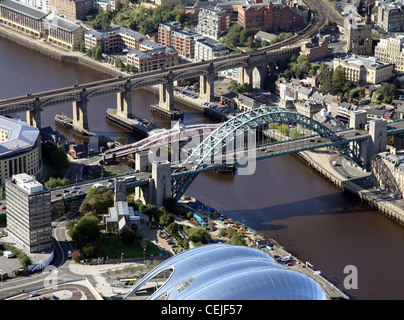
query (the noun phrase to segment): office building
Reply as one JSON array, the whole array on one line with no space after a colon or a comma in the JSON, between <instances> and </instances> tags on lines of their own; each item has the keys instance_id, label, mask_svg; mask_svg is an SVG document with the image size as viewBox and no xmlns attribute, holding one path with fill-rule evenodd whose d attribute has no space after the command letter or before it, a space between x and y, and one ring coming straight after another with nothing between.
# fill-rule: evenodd
<instances>
[{"instance_id":1,"label":"office building","mask_svg":"<svg viewBox=\"0 0 404 320\"><path fill-rule=\"evenodd\" d=\"M25 173L17 174L6 180L7 217L7 226L10 237L22 248L29 252L37 252L48 249L52 247L51 208L51 198L50 191L46 190L35 178Z\"/></svg>"},{"instance_id":2,"label":"office building","mask_svg":"<svg viewBox=\"0 0 404 320\"><path fill-rule=\"evenodd\" d=\"M43 166L41 152L41 143L39 131L37 128L27 125L23 122L14 120L0 115L0 186L4 186L6 179L11 178L12 175L24 173L34 176L39 180L43 178Z\"/></svg>"}]
</instances>

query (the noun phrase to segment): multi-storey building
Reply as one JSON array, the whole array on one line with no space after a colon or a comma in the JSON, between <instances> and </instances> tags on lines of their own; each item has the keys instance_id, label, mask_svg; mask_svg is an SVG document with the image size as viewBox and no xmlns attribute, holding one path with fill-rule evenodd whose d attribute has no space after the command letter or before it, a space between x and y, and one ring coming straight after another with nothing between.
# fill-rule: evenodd
<instances>
[{"instance_id":1,"label":"multi-storey building","mask_svg":"<svg viewBox=\"0 0 404 320\"><path fill-rule=\"evenodd\" d=\"M176 66L178 63L178 54L176 50L171 47L161 46L154 49L149 50L145 51L141 51L134 49L130 51L127 55L127 64L134 65L136 72L146 72L150 71L163 69L169 67Z\"/></svg>"},{"instance_id":2,"label":"multi-storey building","mask_svg":"<svg viewBox=\"0 0 404 320\"><path fill-rule=\"evenodd\" d=\"M371 22L366 19L359 17L353 17L345 20L345 27L347 31L347 52L358 55L372 55L372 26Z\"/></svg>"},{"instance_id":3,"label":"multi-storey building","mask_svg":"<svg viewBox=\"0 0 404 320\"><path fill-rule=\"evenodd\" d=\"M401 2L397 1L398 2L382 2L378 4L377 11L377 25L381 28L386 32L404 32L404 9Z\"/></svg>"},{"instance_id":4,"label":"multi-storey building","mask_svg":"<svg viewBox=\"0 0 404 320\"><path fill-rule=\"evenodd\" d=\"M49 5L51 9L56 11L58 15L59 15L73 21L85 19L89 11L94 8L94 1L90 0L49 0Z\"/></svg>"},{"instance_id":5,"label":"multi-storey building","mask_svg":"<svg viewBox=\"0 0 404 320\"><path fill-rule=\"evenodd\" d=\"M37 38L41 37L44 31L43 26L43 18L47 16L47 13L20 3L15 1L5 0L0 3L0 24L16 30L16 31L25 33Z\"/></svg>"},{"instance_id":6,"label":"multi-storey building","mask_svg":"<svg viewBox=\"0 0 404 320\"><path fill-rule=\"evenodd\" d=\"M225 56L229 55L229 50L224 44L210 38L200 38L195 40L194 60L199 61L205 61Z\"/></svg>"},{"instance_id":7,"label":"multi-storey building","mask_svg":"<svg viewBox=\"0 0 404 320\"><path fill-rule=\"evenodd\" d=\"M65 49L72 50L76 47L76 45L84 41L84 35L85 31L83 27L68 20L67 20L52 13L45 18L45 28L47 35L47 41L55 45Z\"/></svg>"},{"instance_id":8,"label":"multi-storey building","mask_svg":"<svg viewBox=\"0 0 404 320\"><path fill-rule=\"evenodd\" d=\"M20 247L29 252L36 252L52 248L51 208L51 198L50 191L46 190L35 178L25 173L21 173L13 176L6 180L7 216L7 224L9 235Z\"/></svg>"},{"instance_id":9,"label":"multi-storey building","mask_svg":"<svg viewBox=\"0 0 404 320\"><path fill-rule=\"evenodd\" d=\"M201 35L209 37L215 39L217 39L225 33L227 32L230 27L230 16L226 10L222 10L210 8L201 8L199 12L198 23L196 28L196 32L200 33Z\"/></svg>"},{"instance_id":10,"label":"multi-storey building","mask_svg":"<svg viewBox=\"0 0 404 320\"><path fill-rule=\"evenodd\" d=\"M43 175L43 166L41 152L41 142L38 128L26 125L25 123L0 116L0 132L1 136L0 147L0 186L4 186L6 180L15 174L24 173L34 176L38 179L42 179Z\"/></svg>"},{"instance_id":11,"label":"multi-storey building","mask_svg":"<svg viewBox=\"0 0 404 320\"><path fill-rule=\"evenodd\" d=\"M195 32L185 29L181 29L181 25L177 23L162 23L159 25L158 38L158 43L167 46L172 46L178 53L180 55L187 58L194 58L194 47L195 39L199 38L202 36Z\"/></svg>"},{"instance_id":12,"label":"multi-storey building","mask_svg":"<svg viewBox=\"0 0 404 320\"><path fill-rule=\"evenodd\" d=\"M398 36L394 37L381 38L379 42L375 48L375 58L381 61L394 64L395 71L404 72L404 38L403 34Z\"/></svg>"},{"instance_id":13,"label":"multi-storey building","mask_svg":"<svg viewBox=\"0 0 404 320\"><path fill-rule=\"evenodd\" d=\"M353 55L343 58L334 58L334 71L338 66L342 66L344 69L346 79L353 82L360 83L364 83L377 84L388 80L392 76L393 68L393 64L379 61L373 57L366 57Z\"/></svg>"},{"instance_id":14,"label":"multi-storey building","mask_svg":"<svg viewBox=\"0 0 404 320\"><path fill-rule=\"evenodd\" d=\"M286 31L292 31L304 25L306 19L304 14L299 14L297 8L286 5L282 3L270 3L265 4L261 3L248 4L239 6L238 9L238 24L242 26L245 29L254 33L261 31L271 32Z\"/></svg>"},{"instance_id":15,"label":"multi-storey building","mask_svg":"<svg viewBox=\"0 0 404 320\"><path fill-rule=\"evenodd\" d=\"M85 35L85 45L86 49L90 49L94 47L99 46L103 53L112 53L122 51L122 49L126 49L130 50L134 49L139 50L139 46L142 41L147 38L142 34L125 27L118 27L114 28L105 30L92 30L88 31Z\"/></svg>"}]
</instances>

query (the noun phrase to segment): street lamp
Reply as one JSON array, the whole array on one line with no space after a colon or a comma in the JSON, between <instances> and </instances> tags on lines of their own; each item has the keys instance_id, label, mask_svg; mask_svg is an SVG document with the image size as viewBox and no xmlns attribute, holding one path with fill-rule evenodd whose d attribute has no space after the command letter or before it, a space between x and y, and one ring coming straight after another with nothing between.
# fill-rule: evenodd
<instances>
[{"instance_id":1,"label":"street lamp","mask_svg":"<svg viewBox=\"0 0 404 320\"><path fill-rule=\"evenodd\" d=\"M121 263L123 263L123 259L124 253L122 251L121 256Z\"/></svg>"}]
</instances>

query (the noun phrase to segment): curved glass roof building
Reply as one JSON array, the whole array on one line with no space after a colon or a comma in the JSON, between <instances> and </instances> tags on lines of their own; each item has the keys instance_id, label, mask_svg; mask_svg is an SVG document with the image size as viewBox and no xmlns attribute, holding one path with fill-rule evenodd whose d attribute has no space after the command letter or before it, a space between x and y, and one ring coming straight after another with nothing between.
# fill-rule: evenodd
<instances>
[{"instance_id":1,"label":"curved glass roof building","mask_svg":"<svg viewBox=\"0 0 404 320\"><path fill-rule=\"evenodd\" d=\"M249 247L224 244L209 244L190 249L168 259L152 270L136 284L126 296L135 292L158 275L165 271L171 271L171 274L163 285L149 297L149 300L165 299L170 300L323 300L327 299L326 293L316 281L300 272L291 270L280 264L267 254L261 250Z\"/></svg>"}]
</instances>

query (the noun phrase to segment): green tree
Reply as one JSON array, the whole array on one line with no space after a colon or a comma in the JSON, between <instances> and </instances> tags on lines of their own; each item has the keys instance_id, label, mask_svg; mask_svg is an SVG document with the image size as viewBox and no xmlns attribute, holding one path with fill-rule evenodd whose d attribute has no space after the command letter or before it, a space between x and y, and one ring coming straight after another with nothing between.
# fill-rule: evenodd
<instances>
[{"instance_id":1,"label":"green tree","mask_svg":"<svg viewBox=\"0 0 404 320\"><path fill-rule=\"evenodd\" d=\"M207 241L210 237L209 233L202 227L196 227L192 228L188 228L186 232L189 239L195 243L207 243Z\"/></svg>"},{"instance_id":2,"label":"green tree","mask_svg":"<svg viewBox=\"0 0 404 320\"><path fill-rule=\"evenodd\" d=\"M114 206L113 199L113 190L108 190L104 188L91 188L87 193L85 198L82 203L80 207L80 212L85 213L91 213L99 217L108 212L108 208Z\"/></svg>"},{"instance_id":3,"label":"green tree","mask_svg":"<svg viewBox=\"0 0 404 320\"><path fill-rule=\"evenodd\" d=\"M388 84L384 83L373 93L372 97L372 101L376 102L377 103L389 103L393 100L397 93L397 87L393 84Z\"/></svg>"},{"instance_id":4,"label":"green tree","mask_svg":"<svg viewBox=\"0 0 404 320\"><path fill-rule=\"evenodd\" d=\"M342 66L338 66L334 71L332 75L332 84L337 93L343 93L344 91L344 86L346 82L345 74L344 69Z\"/></svg>"},{"instance_id":5,"label":"green tree","mask_svg":"<svg viewBox=\"0 0 404 320\"><path fill-rule=\"evenodd\" d=\"M167 226L174 222L174 220L175 220L173 215L167 212L162 214L161 214L159 218L159 224L163 226Z\"/></svg>"},{"instance_id":6,"label":"green tree","mask_svg":"<svg viewBox=\"0 0 404 320\"><path fill-rule=\"evenodd\" d=\"M237 245L245 246L246 244L244 237L244 234L242 232L236 231L231 237L228 243L230 244Z\"/></svg>"},{"instance_id":7,"label":"green tree","mask_svg":"<svg viewBox=\"0 0 404 320\"><path fill-rule=\"evenodd\" d=\"M67 178L59 178L51 177L45 182L44 186L48 189L52 189L60 187L67 186L71 184L71 181Z\"/></svg>"},{"instance_id":8,"label":"green tree","mask_svg":"<svg viewBox=\"0 0 404 320\"><path fill-rule=\"evenodd\" d=\"M42 157L45 165L50 168L47 173L52 172L51 176L58 177L62 177L66 171L70 166L66 153L61 149L53 142L48 141L43 143L42 144Z\"/></svg>"},{"instance_id":9,"label":"green tree","mask_svg":"<svg viewBox=\"0 0 404 320\"><path fill-rule=\"evenodd\" d=\"M85 215L79 219L74 226L69 232L69 235L75 240L82 242L90 242L99 239L100 235L100 228L98 219L93 216Z\"/></svg>"},{"instance_id":10,"label":"green tree","mask_svg":"<svg viewBox=\"0 0 404 320\"><path fill-rule=\"evenodd\" d=\"M115 63L115 67L120 68L118 69L123 69L125 66L122 60L118 57L117 59L116 57Z\"/></svg>"}]
</instances>

